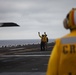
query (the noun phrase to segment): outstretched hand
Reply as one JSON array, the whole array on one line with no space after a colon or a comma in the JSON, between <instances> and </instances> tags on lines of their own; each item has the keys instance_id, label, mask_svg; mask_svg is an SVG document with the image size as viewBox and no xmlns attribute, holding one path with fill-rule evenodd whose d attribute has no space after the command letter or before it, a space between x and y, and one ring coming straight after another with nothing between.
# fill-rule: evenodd
<instances>
[{"instance_id":1,"label":"outstretched hand","mask_svg":"<svg viewBox=\"0 0 76 75\"><path fill-rule=\"evenodd\" d=\"M37 33L40 35L40 32Z\"/></svg>"}]
</instances>

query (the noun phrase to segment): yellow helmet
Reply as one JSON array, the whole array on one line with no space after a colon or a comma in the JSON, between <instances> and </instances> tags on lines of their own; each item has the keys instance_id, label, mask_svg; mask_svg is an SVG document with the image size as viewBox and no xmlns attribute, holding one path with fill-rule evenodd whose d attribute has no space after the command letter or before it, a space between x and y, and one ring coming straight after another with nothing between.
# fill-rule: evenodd
<instances>
[{"instance_id":1,"label":"yellow helmet","mask_svg":"<svg viewBox=\"0 0 76 75\"><path fill-rule=\"evenodd\" d=\"M68 29L75 29L76 27L76 8L72 8L72 9L67 15L63 22L65 28Z\"/></svg>"}]
</instances>

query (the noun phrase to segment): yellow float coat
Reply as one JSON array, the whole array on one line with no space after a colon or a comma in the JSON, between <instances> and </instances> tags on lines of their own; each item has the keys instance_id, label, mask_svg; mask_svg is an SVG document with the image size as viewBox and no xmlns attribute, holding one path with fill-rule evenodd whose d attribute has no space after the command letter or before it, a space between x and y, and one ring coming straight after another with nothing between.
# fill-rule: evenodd
<instances>
[{"instance_id":1,"label":"yellow float coat","mask_svg":"<svg viewBox=\"0 0 76 75\"><path fill-rule=\"evenodd\" d=\"M56 43L53 49L51 55L50 53L50 58L48 64L46 75L76 75L76 30L75 30L70 33L59 39L56 39Z\"/></svg>"}]
</instances>

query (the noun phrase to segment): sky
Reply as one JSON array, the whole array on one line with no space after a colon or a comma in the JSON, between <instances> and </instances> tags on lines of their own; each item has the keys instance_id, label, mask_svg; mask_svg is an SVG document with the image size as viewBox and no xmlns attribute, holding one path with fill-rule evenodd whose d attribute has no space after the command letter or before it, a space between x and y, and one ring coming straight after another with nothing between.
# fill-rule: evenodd
<instances>
[{"instance_id":1,"label":"sky","mask_svg":"<svg viewBox=\"0 0 76 75\"><path fill-rule=\"evenodd\" d=\"M21 26L19 27L10 27L2 28L1 26L0 31L0 40L4 40L8 39L6 40L15 39L40 39L38 35L38 33L39 31L41 35L45 32L46 32L49 39L54 39L59 38L69 33L69 30L64 29L63 25L63 21L66 16L66 15L71 9L76 7L76 0L0 0L0 21L1 23L8 22L13 22L18 24L19 25Z\"/></svg>"}]
</instances>

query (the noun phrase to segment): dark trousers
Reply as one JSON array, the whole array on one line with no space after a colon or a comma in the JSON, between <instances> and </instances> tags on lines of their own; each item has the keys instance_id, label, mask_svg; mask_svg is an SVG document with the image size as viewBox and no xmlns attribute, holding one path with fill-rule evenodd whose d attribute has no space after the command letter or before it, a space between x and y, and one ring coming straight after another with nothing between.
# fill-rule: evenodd
<instances>
[{"instance_id":1,"label":"dark trousers","mask_svg":"<svg viewBox=\"0 0 76 75\"><path fill-rule=\"evenodd\" d=\"M45 42L41 42L41 51L44 51L45 49Z\"/></svg>"}]
</instances>

